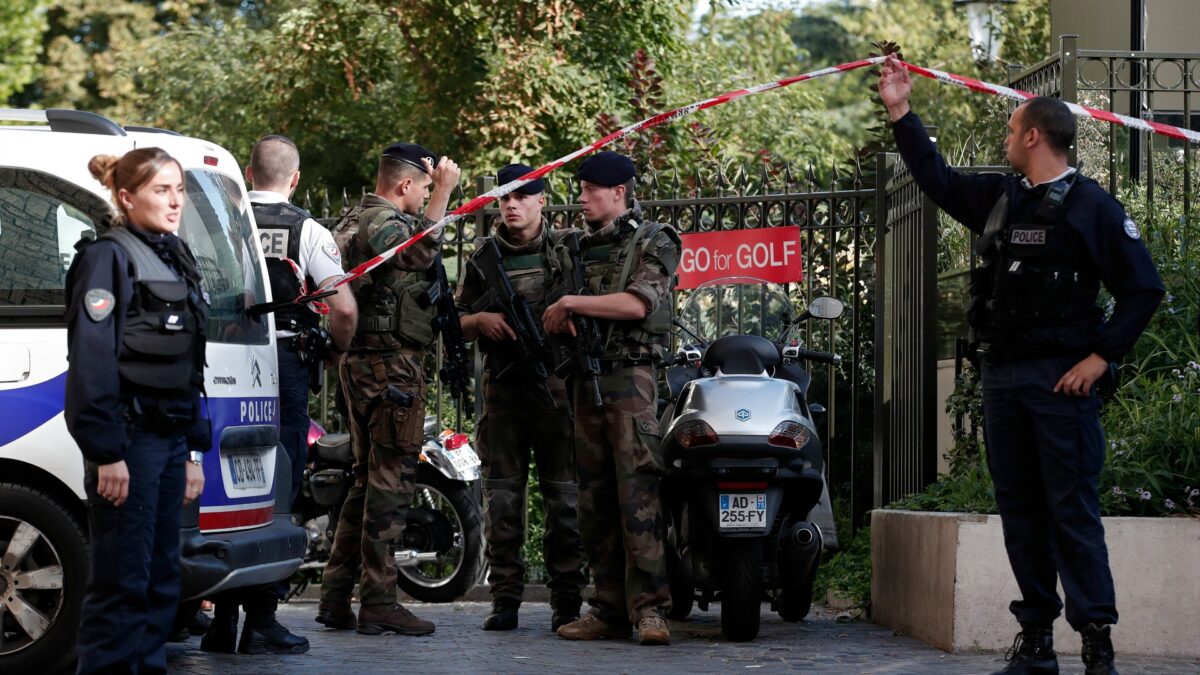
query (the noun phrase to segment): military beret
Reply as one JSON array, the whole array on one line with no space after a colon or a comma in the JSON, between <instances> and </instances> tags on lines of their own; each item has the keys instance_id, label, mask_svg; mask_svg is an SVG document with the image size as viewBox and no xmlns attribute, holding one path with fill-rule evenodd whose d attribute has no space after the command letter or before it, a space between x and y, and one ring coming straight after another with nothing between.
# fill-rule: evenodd
<instances>
[{"instance_id":1,"label":"military beret","mask_svg":"<svg viewBox=\"0 0 1200 675\"><path fill-rule=\"evenodd\" d=\"M510 164L500 169L497 174L497 180L498 184L502 185L517 179L535 170L527 165L516 163L518 164ZM543 179L539 178L531 181L513 191L521 194L532 195L544 192L545 188L545 183Z\"/></svg>"},{"instance_id":2,"label":"military beret","mask_svg":"<svg viewBox=\"0 0 1200 675\"><path fill-rule=\"evenodd\" d=\"M576 171L575 178L608 187L612 187L624 184L637 175L633 162L628 157L612 151L602 151L583 160Z\"/></svg>"},{"instance_id":3,"label":"military beret","mask_svg":"<svg viewBox=\"0 0 1200 675\"><path fill-rule=\"evenodd\" d=\"M420 145L411 143L394 143L386 148L383 152L383 156L403 162L414 166L426 173L429 173L421 159L427 159L431 165L436 166L438 159L437 155Z\"/></svg>"}]
</instances>

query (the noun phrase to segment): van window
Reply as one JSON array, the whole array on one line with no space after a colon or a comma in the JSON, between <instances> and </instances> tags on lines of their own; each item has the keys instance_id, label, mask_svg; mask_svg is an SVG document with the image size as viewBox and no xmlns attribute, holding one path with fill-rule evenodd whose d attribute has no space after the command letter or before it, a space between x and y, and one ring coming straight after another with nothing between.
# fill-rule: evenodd
<instances>
[{"instance_id":1,"label":"van window","mask_svg":"<svg viewBox=\"0 0 1200 675\"><path fill-rule=\"evenodd\" d=\"M260 263L260 252L247 210L250 204L241 202L242 193L237 183L228 177L215 172L188 169L185 173L186 201L184 207L180 235L189 246L203 275L203 285L209 296L211 311L206 333L208 341L241 344L268 344L269 337L265 318L252 318L245 313L248 307L265 301L266 297Z\"/></svg>"},{"instance_id":2,"label":"van window","mask_svg":"<svg viewBox=\"0 0 1200 675\"><path fill-rule=\"evenodd\" d=\"M74 246L84 235L94 239L97 222L106 221L110 216L108 203L94 194L60 178L35 170L0 167L0 311L6 308L64 305L66 273L75 255Z\"/></svg>"}]
</instances>

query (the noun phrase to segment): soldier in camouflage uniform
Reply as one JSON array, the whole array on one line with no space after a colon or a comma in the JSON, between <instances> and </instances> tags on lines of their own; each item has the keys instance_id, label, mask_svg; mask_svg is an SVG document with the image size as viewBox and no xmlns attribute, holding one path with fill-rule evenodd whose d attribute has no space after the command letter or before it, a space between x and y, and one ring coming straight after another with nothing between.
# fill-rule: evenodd
<instances>
[{"instance_id":1,"label":"soldier in camouflage uniform","mask_svg":"<svg viewBox=\"0 0 1200 675\"><path fill-rule=\"evenodd\" d=\"M376 635L388 632L411 635L432 634L435 624L418 618L396 602L396 569L390 546L399 540L404 528L403 511L411 502L423 432L426 389L422 355L433 341L432 310L417 303L429 284L420 271L428 269L440 247L442 233L438 230L351 284L360 309L357 331L340 369L341 384L349 408L355 482L342 508L329 561L323 575L321 601L316 621L332 628L358 628L359 633ZM441 218L460 174L456 163L444 157L435 163L434 154L415 144L395 144L386 149L381 157L374 194L369 194L337 223L333 234L349 269L397 245ZM356 620L349 603L361 567L360 610ZM430 202L423 219L416 216L427 198Z\"/></svg>"},{"instance_id":2,"label":"soldier in camouflage uniform","mask_svg":"<svg viewBox=\"0 0 1200 675\"><path fill-rule=\"evenodd\" d=\"M483 621L484 630L511 630L517 628L524 583L525 562L521 554L526 528L526 493L531 447L537 464L545 521L543 546L553 610L552 631L578 618L585 578L582 569L584 562L576 512L578 491L575 470L573 422L563 379L552 375L543 384L530 363L520 363L515 349L507 348L517 336L501 312L484 306L488 289L478 267L467 265L457 295L464 337L478 340L487 356L483 378L483 413L478 423L476 446L482 459L486 550L494 611ZM475 243L478 252L488 239L495 239L503 256L503 265L515 291L523 297L537 318L544 311L552 248L565 231L553 231L542 217L544 181L537 179L500 198L501 220L496 224L494 234ZM516 164L503 167L496 178L503 184L532 171L528 166Z\"/></svg>"},{"instance_id":3,"label":"soldier in camouflage uniform","mask_svg":"<svg viewBox=\"0 0 1200 675\"><path fill-rule=\"evenodd\" d=\"M565 296L546 309L542 321L552 333L570 333L572 313L595 317L608 334L601 362L600 389L604 405L596 407L590 381L576 381L573 386L580 525L596 589L590 613L556 631L561 638L577 640L628 637L633 626L637 626L641 645L667 645L670 638L664 616L670 604L664 549L665 527L658 486L664 470L656 414L656 368L666 354L672 315L672 291L681 239L670 226L643 221L633 196L636 175L631 160L617 153L602 152L582 162L577 173L581 187L580 204L589 229L581 245L590 296Z\"/></svg>"}]
</instances>

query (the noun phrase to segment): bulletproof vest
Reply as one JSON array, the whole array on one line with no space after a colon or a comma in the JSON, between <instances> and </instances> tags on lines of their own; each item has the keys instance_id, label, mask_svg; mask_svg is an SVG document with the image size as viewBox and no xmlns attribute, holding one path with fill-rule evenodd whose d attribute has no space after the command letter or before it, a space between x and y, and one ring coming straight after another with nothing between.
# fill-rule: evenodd
<instances>
[{"instance_id":1,"label":"bulletproof vest","mask_svg":"<svg viewBox=\"0 0 1200 675\"><path fill-rule=\"evenodd\" d=\"M525 299L540 326L542 315L547 307L548 286L558 266L558 259L553 253L553 248L567 231L550 229L550 224L543 219L541 245L537 250L517 252L500 235L493 235L476 240L474 249L479 250L489 238L496 238L503 256L503 267L515 291ZM496 345L482 335L479 339L480 348L490 355L496 351Z\"/></svg>"},{"instance_id":2,"label":"bulletproof vest","mask_svg":"<svg viewBox=\"0 0 1200 675\"><path fill-rule=\"evenodd\" d=\"M421 298L427 293L430 283L427 274L419 272L406 272L386 263L350 283L358 304L359 316L353 347L376 349L395 349L400 347L423 348L432 344L435 338L432 325L437 309L433 306L422 306ZM359 204L343 216L334 227L334 238L350 270L377 255L370 248L367 233L381 226L389 220L407 221L412 217L390 206Z\"/></svg>"},{"instance_id":3,"label":"bulletproof vest","mask_svg":"<svg viewBox=\"0 0 1200 675\"><path fill-rule=\"evenodd\" d=\"M614 221L620 234L614 242L596 245L586 245L581 252L585 268L584 276L590 292L595 295L624 292L635 269L659 232L664 233L680 247L682 242L674 228L661 223L641 222L641 212L637 207ZM669 350L670 334L674 314L672 301L668 297L642 320L601 322L607 337L602 360L621 359L648 353L661 360ZM675 270L670 270L672 289L677 279Z\"/></svg>"},{"instance_id":4,"label":"bulletproof vest","mask_svg":"<svg viewBox=\"0 0 1200 675\"><path fill-rule=\"evenodd\" d=\"M194 389L203 386L204 330L208 315L208 305L199 286L199 276L194 263L181 244L176 251L176 261L184 271L183 277L164 263L150 246L125 228L113 228L100 237L116 242L126 252L134 272L134 293L127 309L118 366L120 376L138 389L174 399L190 397Z\"/></svg>"},{"instance_id":5,"label":"bulletproof vest","mask_svg":"<svg viewBox=\"0 0 1200 675\"><path fill-rule=\"evenodd\" d=\"M302 292L301 282L288 260L298 263L300 259L300 246L304 222L312 217L305 209L283 202L268 204L252 204L255 220L264 252L273 299L277 301L297 298ZM291 330L318 327L321 316L310 309L308 304L293 304L275 311L276 328L280 330ZM310 289L315 288L316 282L306 272L304 281Z\"/></svg>"},{"instance_id":6,"label":"bulletproof vest","mask_svg":"<svg viewBox=\"0 0 1200 675\"><path fill-rule=\"evenodd\" d=\"M999 342L1021 328L1095 321L1101 314L1095 303L1101 281L1087 260L1085 243L1081 234L1066 222L1062 203L1074 182L1073 176L1047 187L1047 195L1034 213L1010 220L1007 194L997 202L977 248L984 262L972 272L971 287L972 298L967 317L979 340Z\"/></svg>"}]
</instances>

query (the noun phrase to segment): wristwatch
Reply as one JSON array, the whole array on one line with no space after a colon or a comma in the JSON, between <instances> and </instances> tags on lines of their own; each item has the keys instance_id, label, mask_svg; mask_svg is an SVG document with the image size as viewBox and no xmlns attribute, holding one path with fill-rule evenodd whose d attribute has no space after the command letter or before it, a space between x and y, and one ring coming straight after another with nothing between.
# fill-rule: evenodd
<instances>
[{"instance_id":1,"label":"wristwatch","mask_svg":"<svg viewBox=\"0 0 1200 675\"><path fill-rule=\"evenodd\" d=\"M194 464L198 467L203 465L203 453L199 451L193 450L188 452L188 461Z\"/></svg>"}]
</instances>

